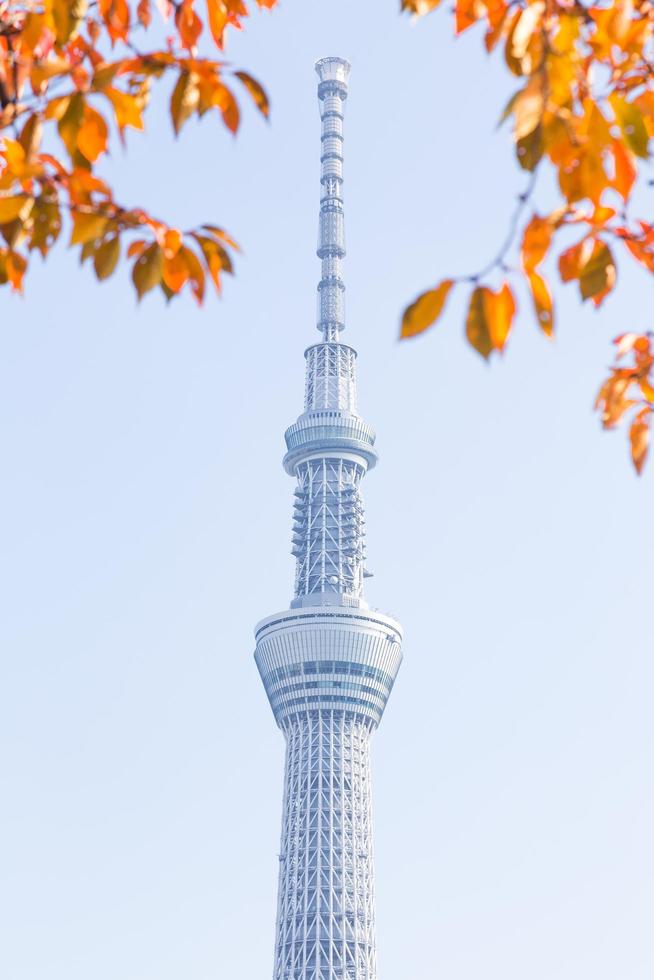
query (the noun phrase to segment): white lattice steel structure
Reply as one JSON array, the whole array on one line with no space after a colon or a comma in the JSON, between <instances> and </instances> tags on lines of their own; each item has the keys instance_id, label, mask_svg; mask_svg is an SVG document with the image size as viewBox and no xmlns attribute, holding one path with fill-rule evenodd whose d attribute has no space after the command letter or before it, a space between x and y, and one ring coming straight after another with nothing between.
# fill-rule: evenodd
<instances>
[{"instance_id":1,"label":"white lattice steel structure","mask_svg":"<svg viewBox=\"0 0 654 980\"><path fill-rule=\"evenodd\" d=\"M344 286L341 266L345 254L342 191L343 112L350 66L340 58L325 58L316 65L322 124L322 188L318 250L323 272L318 288L318 326L323 339L306 351L305 411L286 432L285 470L296 478L292 552L296 559L295 595L288 610L263 620L257 627L255 658L274 714L287 742L282 828L274 980L376 980L370 765L370 738L381 719L401 662L401 627L391 618L369 609L364 599L365 521L360 486L365 473L376 463L374 430L357 415L355 350L339 341L344 324Z\"/></svg>"}]
</instances>

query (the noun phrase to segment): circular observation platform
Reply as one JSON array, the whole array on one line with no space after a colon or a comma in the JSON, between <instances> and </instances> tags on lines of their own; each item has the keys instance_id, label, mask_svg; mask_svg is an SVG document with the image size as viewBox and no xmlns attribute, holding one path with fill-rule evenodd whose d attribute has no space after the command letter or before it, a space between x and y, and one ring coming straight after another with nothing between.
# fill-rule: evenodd
<instances>
[{"instance_id":1,"label":"circular observation platform","mask_svg":"<svg viewBox=\"0 0 654 980\"><path fill-rule=\"evenodd\" d=\"M315 606L288 610L267 618L257 624L255 659L278 726L283 729L286 723L309 712L329 710L343 711L370 723L375 727L379 724L401 663L402 630L398 623L386 615L368 610L329 606Z\"/></svg>"},{"instance_id":2,"label":"circular observation platform","mask_svg":"<svg viewBox=\"0 0 654 980\"><path fill-rule=\"evenodd\" d=\"M295 475L296 467L307 459L327 455L354 457L368 469L373 468L379 456L374 448L375 434L371 426L356 415L351 415L335 410L323 410L303 414L286 430L285 437L287 452L283 461L284 468L289 475Z\"/></svg>"}]
</instances>

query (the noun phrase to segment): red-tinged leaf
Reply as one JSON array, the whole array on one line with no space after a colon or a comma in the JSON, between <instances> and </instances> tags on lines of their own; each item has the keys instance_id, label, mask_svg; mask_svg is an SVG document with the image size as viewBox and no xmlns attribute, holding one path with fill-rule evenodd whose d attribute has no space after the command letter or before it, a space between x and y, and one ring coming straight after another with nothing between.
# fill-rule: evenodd
<instances>
[{"instance_id":1,"label":"red-tinged leaf","mask_svg":"<svg viewBox=\"0 0 654 980\"><path fill-rule=\"evenodd\" d=\"M523 269L528 273L533 272L546 256L552 239L553 227L548 219L534 215L526 227L524 232L521 250L521 258Z\"/></svg>"},{"instance_id":2,"label":"red-tinged leaf","mask_svg":"<svg viewBox=\"0 0 654 980\"><path fill-rule=\"evenodd\" d=\"M453 284L453 280L445 279L435 289L427 291L418 297L410 306L405 309L402 319L400 335L401 339L417 336L433 325L441 315Z\"/></svg>"},{"instance_id":3,"label":"red-tinged leaf","mask_svg":"<svg viewBox=\"0 0 654 980\"><path fill-rule=\"evenodd\" d=\"M592 253L579 272L579 286L581 294L583 300L591 298L595 306L599 306L608 293L613 289L616 279L616 268L610 248L603 241L597 240L594 243Z\"/></svg>"},{"instance_id":4,"label":"red-tinged leaf","mask_svg":"<svg viewBox=\"0 0 654 980\"><path fill-rule=\"evenodd\" d=\"M137 7L137 17L141 24L146 28L151 24L152 16L150 0L140 0Z\"/></svg>"},{"instance_id":5,"label":"red-tinged leaf","mask_svg":"<svg viewBox=\"0 0 654 980\"><path fill-rule=\"evenodd\" d=\"M108 127L102 115L87 104L84 109L84 118L77 137L77 145L79 150L88 161L92 163L96 161L99 156L107 150L108 132Z\"/></svg>"},{"instance_id":6,"label":"red-tinged leaf","mask_svg":"<svg viewBox=\"0 0 654 980\"><path fill-rule=\"evenodd\" d=\"M632 461L636 470L639 475L641 474L647 458L649 446L650 434L649 419L651 416L648 410L646 419L642 412L637 416L630 429L630 440Z\"/></svg>"},{"instance_id":7,"label":"red-tinged leaf","mask_svg":"<svg viewBox=\"0 0 654 980\"><path fill-rule=\"evenodd\" d=\"M552 336L554 328L554 322L553 303L552 296L547 283L536 271L530 271L527 275L535 312L539 327L548 337Z\"/></svg>"},{"instance_id":8,"label":"red-tinged leaf","mask_svg":"<svg viewBox=\"0 0 654 980\"><path fill-rule=\"evenodd\" d=\"M194 0L183 0L177 8L175 16L175 21L179 34L182 45L192 52L196 49L198 40L202 31L202 22L194 10Z\"/></svg>"},{"instance_id":9,"label":"red-tinged leaf","mask_svg":"<svg viewBox=\"0 0 654 980\"><path fill-rule=\"evenodd\" d=\"M560 254L558 262L559 271L562 282L569 282L578 279L580 274L581 268L591 255L593 244L591 239L584 239L584 240L570 247Z\"/></svg>"},{"instance_id":10,"label":"red-tinged leaf","mask_svg":"<svg viewBox=\"0 0 654 980\"><path fill-rule=\"evenodd\" d=\"M612 149L615 165L614 187L624 200L628 200L637 176L637 168L635 164L631 153L620 140L614 140L612 144Z\"/></svg>"},{"instance_id":11,"label":"red-tinged leaf","mask_svg":"<svg viewBox=\"0 0 654 980\"><path fill-rule=\"evenodd\" d=\"M242 82L252 98L260 112L267 118L269 117L270 108L268 98L264 89L253 77L243 71L238 71L234 73Z\"/></svg>"},{"instance_id":12,"label":"red-tinged leaf","mask_svg":"<svg viewBox=\"0 0 654 980\"><path fill-rule=\"evenodd\" d=\"M129 246L127 252L127 257L130 258L141 255L147 245L147 240L141 239L132 242Z\"/></svg>"},{"instance_id":13,"label":"red-tinged leaf","mask_svg":"<svg viewBox=\"0 0 654 980\"><path fill-rule=\"evenodd\" d=\"M186 246L182 246L181 251L185 259L189 275L192 293L200 306L203 302L205 293L205 273L198 258L194 252Z\"/></svg>"},{"instance_id":14,"label":"red-tinged leaf","mask_svg":"<svg viewBox=\"0 0 654 980\"><path fill-rule=\"evenodd\" d=\"M24 256L11 250L6 257L6 274L13 291L18 292L22 292L24 274L27 268L27 261Z\"/></svg>"},{"instance_id":15,"label":"red-tinged leaf","mask_svg":"<svg viewBox=\"0 0 654 980\"><path fill-rule=\"evenodd\" d=\"M215 88L212 101L215 106L220 109L225 124L230 131L234 134L237 132L240 119L240 114L237 102L230 90L224 85L220 84Z\"/></svg>"},{"instance_id":16,"label":"red-tinged leaf","mask_svg":"<svg viewBox=\"0 0 654 980\"><path fill-rule=\"evenodd\" d=\"M111 276L118 262L120 255L120 244L118 236L107 238L95 251L93 256L94 262L94 268L97 278L101 281Z\"/></svg>"},{"instance_id":17,"label":"red-tinged leaf","mask_svg":"<svg viewBox=\"0 0 654 980\"><path fill-rule=\"evenodd\" d=\"M459 35L472 26L485 15L486 11L484 3L479 0L456 0L455 9L455 33Z\"/></svg>"},{"instance_id":18,"label":"red-tinged leaf","mask_svg":"<svg viewBox=\"0 0 654 980\"><path fill-rule=\"evenodd\" d=\"M139 300L149 291L159 284L162 279L164 259L162 248L156 243L152 243L134 263L132 274L132 278Z\"/></svg>"}]
</instances>

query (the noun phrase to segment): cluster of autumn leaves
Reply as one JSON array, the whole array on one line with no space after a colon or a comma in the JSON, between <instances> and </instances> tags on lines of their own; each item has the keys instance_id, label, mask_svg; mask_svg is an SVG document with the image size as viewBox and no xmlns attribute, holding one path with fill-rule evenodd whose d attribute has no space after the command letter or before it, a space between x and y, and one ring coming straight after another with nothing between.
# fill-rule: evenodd
<instances>
[{"instance_id":1,"label":"cluster of autumn leaves","mask_svg":"<svg viewBox=\"0 0 654 980\"><path fill-rule=\"evenodd\" d=\"M485 26L485 46L488 53L502 46L506 65L521 84L503 112L502 121L511 119L516 157L519 166L531 175L528 191L520 197L515 217L516 228L532 196L538 170L544 164L554 168L561 200L555 211L546 215L533 214L522 229L519 269L495 291L476 274L447 279L418 297L404 312L401 337L417 336L436 322L454 285L469 287L466 338L485 359L506 347L517 310L516 288L521 280L529 295L538 327L550 337L556 320L551 288L540 266L553 253L562 283L576 283L581 299L599 307L616 285L618 256L636 261L647 273L654 274L654 224L631 214L631 200L642 163L649 158L649 143L654 134L654 3L650 0L611 0L602 6L585 6L576 0L456 0L455 17L457 35L477 23ZM610 429L629 416L632 459L639 473L645 462L654 403L649 335L630 333L616 338L616 360L597 400L604 426ZM402 0L403 9L420 16L437 8L441 0ZM510 240L483 274L506 274ZM633 367L624 367L624 356L634 359Z\"/></svg>"},{"instance_id":2,"label":"cluster of autumn leaves","mask_svg":"<svg viewBox=\"0 0 654 980\"><path fill-rule=\"evenodd\" d=\"M221 274L231 272L235 242L220 228L208 224L188 232L172 227L141 208L125 206L115 199L113 189L94 172L110 144L112 130L122 141L127 128L142 130L153 83L165 77L174 78L169 112L176 134L191 116L216 112L229 131L236 133L241 118L233 86L240 86L267 117L268 101L260 84L246 72L229 70L221 61L199 56L198 45L205 27L194 0L158 0L157 17L172 30L163 48L145 49L153 14L149 0L140 0L137 7L124 0L0 0L0 234L0 282L20 291L32 252L46 256L66 227L70 229L70 245L79 247L81 261L91 260L98 280L112 275L123 249L132 266L132 280L139 296L159 286L169 300L187 287L199 303L204 297L207 278L220 290ZM201 0L207 33L220 48L228 26L239 27L248 12L243 0ZM257 0L260 7L272 7L277 0ZM45 136L49 152L42 151Z\"/></svg>"},{"instance_id":3,"label":"cluster of autumn leaves","mask_svg":"<svg viewBox=\"0 0 654 980\"><path fill-rule=\"evenodd\" d=\"M170 116L176 134L193 115L217 114L230 132L236 133L241 118L234 88L241 87L267 117L267 94L252 76L199 53L204 39L221 49L227 28L240 28L249 11L244 0L154 0L92 0L0 0L0 282L20 292L33 251L46 255L65 230L100 280L111 276L124 250L139 297L158 286L169 299L187 289L201 304L208 277L219 290L222 274L231 272L235 242L215 224L182 231L138 208L117 202L112 188L95 172L115 132L122 141L127 128L141 130L154 83L170 78ZM441 280L404 311L401 337L417 336L437 321L453 288L468 288L466 336L484 358L504 350L515 322L518 282L526 286L538 328L551 337L555 323L554 301L542 263L554 257L562 283L576 283L582 300L600 306L617 282L617 256L631 259L654 274L654 224L632 214L632 196L654 132L654 0L605 0L602 6L585 6L578 0L455 0L455 33L482 24L487 52L502 48L507 68L520 82L501 119L511 120L517 163L530 175L528 191L520 195L511 225L521 236L519 268L511 270L507 262L512 235L482 273ZM616 360L596 402L608 429L629 418L633 461L639 473L645 462L654 407L653 358L649 335L626 333L616 339ZM542 164L555 170L561 201L552 213L525 217ZM401 0L402 9L418 16L434 11L442 0ZM258 7L273 8L278 0L253 0ZM501 281L494 287L487 279L497 273ZM170 33L161 46L162 23Z\"/></svg>"}]
</instances>

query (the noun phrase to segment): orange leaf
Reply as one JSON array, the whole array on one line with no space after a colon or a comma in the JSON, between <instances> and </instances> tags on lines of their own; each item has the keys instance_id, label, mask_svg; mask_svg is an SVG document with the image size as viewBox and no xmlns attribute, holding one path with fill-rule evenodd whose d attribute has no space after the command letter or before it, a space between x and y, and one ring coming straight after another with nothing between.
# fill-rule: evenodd
<instances>
[{"instance_id":1,"label":"orange leaf","mask_svg":"<svg viewBox=\"0 0 654 980\"><path fill-rule=\"evenodd\" d=\"M106 228L109 219L104 215L90 212L73 212L73 229L70 242L71 245L78 244L84 244L101 238Z\"/></svg>"},{"instance_id":2,"label":"orange leaf","mask_svg":"<svg viewBox=\"0 0 654 980\"><path fill-rule=\"evenodd\" d=\"M485 7L481 0L456 0L455 11L455 31L457 35L462 33L485 15Z\"/></svg>"},{"instance_id":3,"label":"orange leaf","mask_svg":"<svg viewBox=\"0 0 654 980\"><path fill-rule=\"evenodd\" d=\"M11 250L6 258L6 273L13 290L17 292L22 292L23 277L27 268L27 261L25 257Z\"/></svg>"},{"instance_id":4,"label":"orange leaf","mask_svg":"<svg viewBox=\"0 0 654 980\"><path fill-rule=\"evenodd\" d=\"M612 148L615 164L615 171L614 186L617 191L625 201L629 198L632 189L637 176L637 168L635 164L631 153L620 140L614 140L612 144Z\"/></svg>"},{"instance_id":5,"label":"orange leaf","mask_svg":"<svg viewBox=\"0 0 654 980\"><path fill-rule=\"evenodd\" d=\"M28 202L30 202L34 199L25 195L20 195L11 197L0 197L0 224L4 224L12 221L19 217Z\"/></svg>"},{"instance_id":6,"label":"orange leaf","mask_svg":"<svg viewBox=\"0 0 654 980\"><path fill-rule=\"evenodd\" d=\"M521 259L524 271L528 273L534 271L546 256L551 242L553 227L547 218L534 215L526 227L524 233L521 251Z\"/></svg>"},{"instance_id":7,"label":"orange leaf","mask_svg":"<svg viewBox=\"0 0 654 980\"><path fill-rule=\"evenodd\" d=\"M515 311L515 302L511 289L505 282L500 290L496 294L487 287L479 286L474 289L471 297L466 324L466 334L470 343L486 360L494 350L503 351L510 332Z\"/></svg>"},{"instance_id":8,"label":"orange leaf","mask_svg":"<svg viewBox=\"0 0 654 980\"><path fill-rule=\"evenodd\" d=\"M649 424L641 411L632 424L630 430L630 439L632 460L638 474L640 475L644 466L647 456L649 447L650 431ZM646 416L650 416L649 409Z\"/></svg>"},{"instance_id":9,"label":"orange leaf","mask_svg":"<svg viewBox=\"0 0 654 980\"><path fill-rule=\"evenodd\" d=\"M228 12L222 0L207 0L207 10L210 30L215 42L219 47L223 47L223 41L224 31L228 21Z\"/></svg>"},{"instance_id":10,"label":"orange leaf","mask_svg":"<svg viewBox=\"0 0 654 980\"><path fill-rule=\"evenodd\" d=\"M150 0L140 0L137 9L137 15L138 19L143 26L147 28L151 24L152 15L151 11Z\"/></svg>"},{"instance_id":11,"label":"orange leaf","mask_svg":"<svg viewBox=\"0 0 654 980\"><path fill-rule=\"evenodd\" d=\"M453 280L445 279L435 289L425 292L415 300L413 304L406 308L403 315L400 335L401 339L418 335L434 324L441 314L453 284Z\"/></svg>"},{"instance_id":12,"label":"orange leaf","mask_svg":"<svg viewBox=\"0 0 654 980\"><path fill-rule=\"evenodd\" d=\"M539 326L548 337L552 336L554 327L553 308L553 303L552 296L546 281L536 271L529 271L527 275L535 311Z\"/></svg>"},{"instance_id":13,"label":"orange leaf","mask_svg":"<svg viewBox=\"0 0 654 980\"><path fill-rule=\"evenodd\" d=\"M77 145L80 151L89 162L93 163L107 148L108 128L103 116L87 104L84 109L84 118L77 137Z\"/></svg>"},{"instance_id":14,"label":"orange leaf","mask_svg":"<svg viewBox=\"0 0 654 980\"><path fill-rule=\"evenodd\" d=\"M184 0L177 8L175 16L175 21L183 46L192 51L196 48L199 37L202 31L202 22L194 10L193 5L193 0Z\"/></svg>"},{"instance_id":15,"label":"orange leaf","mask_svg":"<svg viewBox=\"0 0 654 980\"><path fill-rule=\"evenodd\" d=\"M247 73L240 71L234 73L241 81L248 91L260 112L268 119L269 113L270 108L268 99L265 91L261 85Z\"/></svg>"}]
</instances>

